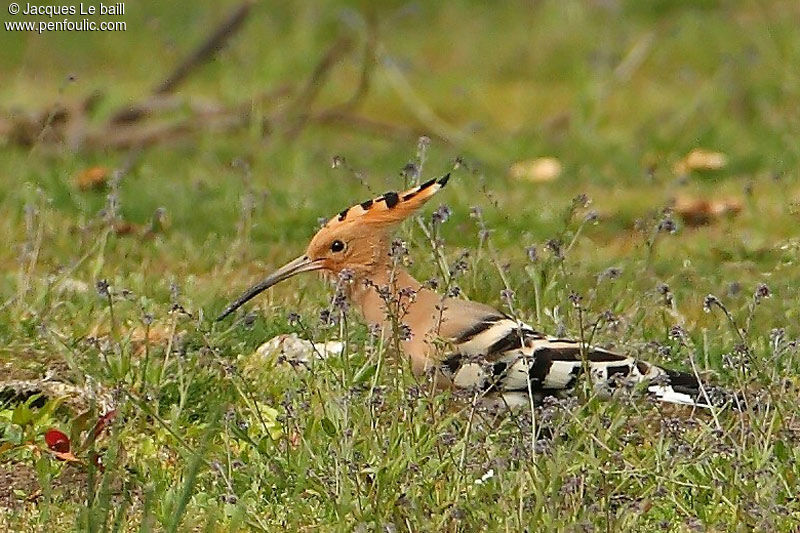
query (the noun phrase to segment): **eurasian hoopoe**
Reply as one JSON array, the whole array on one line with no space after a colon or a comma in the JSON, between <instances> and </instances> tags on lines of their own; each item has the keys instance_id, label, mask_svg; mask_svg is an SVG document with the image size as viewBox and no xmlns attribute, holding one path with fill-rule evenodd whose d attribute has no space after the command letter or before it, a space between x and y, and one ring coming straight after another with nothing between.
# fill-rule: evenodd
<instances>
[{"instance_id":1,"label":"eurasian hoopoe","mask_svg":"<svg viewBox=\"0 0 800 533\"><path fill-rule=\"evenodd\" d=\"M443 296L421 284L391 258L391 233L394 227L413 214L447 183L449 174L440 179L429 181L402 193L391 192L345 209L325 224L312 238L304 254L284 266L250 289L227 308L217 320L223 319L249 300L268 288L301 272L318 271L335 276L347 271L346 294L368 323L381 325L384 332L392 332L401 319L405 332L398 344L410 359L413 372L420 375L434 368L438 384L459 388L471 388L508 405L528 403L532 393L534 401L572 389L587 368L595 386L612 388L621 382L631 384L643 382L652 395L667 402L691 405L706 405L718 403L693 375L666 369L625 355L594 347L581 348L580 342L543 335L524 323L481 303ZM402 307L402 317L392 316ZM394 307L390 302L402 302Z\"/></svg>"}]
</instances>

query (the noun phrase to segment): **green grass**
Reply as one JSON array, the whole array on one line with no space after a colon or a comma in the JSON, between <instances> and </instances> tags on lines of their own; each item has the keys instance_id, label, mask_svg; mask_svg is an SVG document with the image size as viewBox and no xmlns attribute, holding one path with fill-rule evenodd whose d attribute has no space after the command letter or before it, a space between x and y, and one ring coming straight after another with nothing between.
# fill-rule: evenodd
<instances>
[{"instance_id":1,"label":"green grass","mask_svg":"<svg viewBox=\"0 0 800 533\"><path fill-rule=\"evenodd\" d=\"M103 453L105 470L58 461L45 452L43 432L52 426L69 433L92 425L65 404L31 409L38 419L11 418L18 405L0 405L0 475L11 489L0 493L0 523L10 530L118 530L529 531L796 531L800 525L800 441L798 327L800 160L799 8L791 1L485 3L464 1L446 3L256 4L244 30L209 64L196 71L179 93L241 103L285 82L302 83L336 35L345 31L361 46L368 14L378 21L379 60L361 115L425 131L433 138L423 170L426 178L448 172L459 155L465 162L423 217L445 202L453 215L440 229L450 261L468 249L470 270L456 281L468 297L502 307L499 266L505 266L520 314L539 329L575 334L609 310L617 320L598 329L594 341L686 370L692 361L716 383L761 399L759 411L688 414L635 397L603 401L579 390L577 400L536 411L556 437L532 442L529 415L489 416L463 399L430 392L388 348L375 343L354 314L343 329L319 326L318 313L330 303L326 285L312 276L284 283L248 306L254 319L212 323L212 318L248 285L301 252L318 221L376 193L403 187L400 171L416 154L416 137L392 138L343 127L310 125L296 139L264 135L256 128L225 135L207 133L145 150L118 187L121 219L146 226L157 208L165 207L169 225L152 239L116 234L100 217L108 191L78 191L72 179L90 165L121 166L127 153L3 146L0 158L0 266L0 378L28 380L52 371L63 381L114 389L119 414L110 432L77 453L86 460L94 446ZM202 1L156 7L129 6L125 33L0 34L3 109L41 109L45 103L76 100L98 88L106 93L95 121L148 92L235 4ZM347 338L346 357L329 358L309 371L253 354L266 339L289 331L319 340ZM741 213L695 229L680 223L676 234L654 233L664 209L675 196L739 199ZM511 163L541 156L558 157L565 169L555 182L535 184L508 178ZM340 102L355 89L360 59L355 53L334 70L316 108ZM730 160L725 169L675 176L673 165L697 147L723 152ZM432 254L416 222L399 230L410 243L414 274L424 280L436 274ZM470 207L480 206L499 256L495 262L480 243ZM558 237L575 243L561 263L545 242ZM702 308L707 294L717 295L730 314ZM113 310L94 288L100 279L109 280ZM593 200L587 208L568 209L580 192ZM764 282L772 296L756 303L752 294ZM749 354L747 369L728 363L744 350ZM63 289L64 279L86 283L87 291ZM674 303L666 306L658 284L668 283ZM539 262L529 263L525 247L537 246ZM334 155L344 156L349 168L331 168ZM610 266L622 270L617 280L601 276ZM589 209L599 213L597 224L582 222ZM568 296L583 296L580 316ZM288 323L289 312L300 313L301 323Z\"/></svg>"}]
</instances>

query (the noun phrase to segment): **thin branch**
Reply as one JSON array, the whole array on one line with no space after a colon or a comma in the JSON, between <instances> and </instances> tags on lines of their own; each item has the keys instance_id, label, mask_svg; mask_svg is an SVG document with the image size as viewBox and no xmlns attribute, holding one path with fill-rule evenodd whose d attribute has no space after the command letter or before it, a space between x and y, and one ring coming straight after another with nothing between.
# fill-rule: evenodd
<instances>
[{"instance_id":1,"label":"thin branch","mask_svg":"<svg viewBox=\"0 0 800 533\"><path fill-rule=\"evenodd\" d=\"M375 68L376 60L377 36L378 25L373 15L367 19L367 25L366 40L364 46L361 72L358 85L355 91L347 101L320 113L317 117L325 117L332 114L338 114L343 115L353 111L360 106L369 90Z\"/></svg>"},{"instance_id":2,"label":"thin branch","mask_svg":"<svg viewBox=\"0 0 800 533\"><path fill-rule=\"evenodd\" d=\"M170 72L152 91L153 95L160 96L172 93L197 68L211 59L215 53L222 49L228 40L242 28L253 4L253 0L245 0L222 22L208 38ZM113 114L110 122L116 125L134 123L150 115L153 100L147 102L134 104L121 109Z\"/></svg>"},{"instance_id":3,"label":"thin branch","mask_svg":"<svg viewBox=\"0 0 800 533\"><path fill-rule=\"evenodd\" d=\"M243 25L253 5L253 0L246 0L232 11L228 18L219 25L214 32L166 77L154 90L154 94L165 94L170 93L187 78L193 70L210 59L217 52L224 47L226 43Z\"/></svg>"},{"instance_id":4,"label":"thin branch","mask_svg":"<svg viewBox=\"0 0 800 533\"><path fill-rule=\"evenodd\" d=\"M311 115L310 108L327 80L332 69L351 49L353 43L351 38L347 36L341 36L331 45L326 53L318 63L306 82L304 87L290 107L290 112L296 114L295 122L287 130L286 136L291 139L297 136L308 122Z\"/></svg>"}]
</instances>

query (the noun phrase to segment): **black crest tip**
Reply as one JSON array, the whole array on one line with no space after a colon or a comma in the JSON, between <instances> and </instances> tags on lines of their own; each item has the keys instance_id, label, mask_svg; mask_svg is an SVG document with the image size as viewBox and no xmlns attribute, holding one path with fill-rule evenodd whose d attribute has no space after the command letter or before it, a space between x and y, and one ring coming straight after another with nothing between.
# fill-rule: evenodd
<instances>
[{"instance_id":1,"label":"black crest tip","mask_svg":"<svg viewBox=\"0 0 800 533\"><path fill-rule=\"evenodd\" d=\"M447 173L447 174L438 180L437 183L442 187L444 187L447 183L450 177L450 173Z\"/></svg>"},{"instance_id":2,"label":"black crest tip","mask_svg":"<svg viewBox=\"0 0 800 533\"><path fill-rule=\"evenodd\" d=\"M433 185L437 182L435 178L428 181L419 186L419 190L423 190Z\"/></svg>"},{"instance_id":3,"label":"black crest tip","mask_svg":"<svg viewBox=\"0 0 800 533\"><path fill-rule=\"evenodd\" d=\"M383 198L388 208L392 208L396 206L399 202L399 197L397 193L393 192L388 192L383 195Z\"/></svg>"}]
</instances>

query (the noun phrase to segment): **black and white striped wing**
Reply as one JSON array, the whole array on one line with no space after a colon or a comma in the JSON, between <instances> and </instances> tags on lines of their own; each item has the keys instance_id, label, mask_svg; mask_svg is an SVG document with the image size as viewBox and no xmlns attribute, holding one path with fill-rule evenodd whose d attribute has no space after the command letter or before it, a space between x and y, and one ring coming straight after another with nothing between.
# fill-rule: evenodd
<instances>
[{"instance_id":1,"label":"black and white striped wing","mask_svg":"<svg viewBox=\"0 0 800 533\"><path fill-rule=\"evenodd\" d=\"M443 370L458 388L476 387L488 393L499 393L505 396L527 396L530 391L536 401L544 396L557 394L570 390L584 371L580 342L546 336L527 325L503 315L488 316L453 339L453 353L444 361ZM594 385L614 387L622 382L633 383L648 381L648 391L662 401L690 405L703 405L699 383L693 375L668 370L615 352L588 346L586 355L590 374Z\"/></svg>"}]
</instances>

